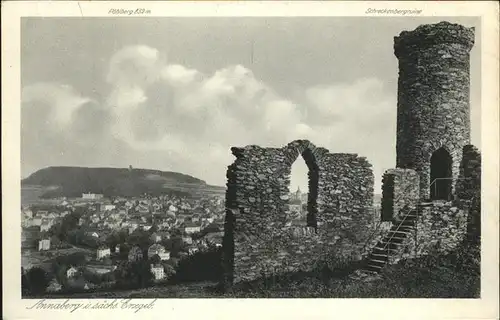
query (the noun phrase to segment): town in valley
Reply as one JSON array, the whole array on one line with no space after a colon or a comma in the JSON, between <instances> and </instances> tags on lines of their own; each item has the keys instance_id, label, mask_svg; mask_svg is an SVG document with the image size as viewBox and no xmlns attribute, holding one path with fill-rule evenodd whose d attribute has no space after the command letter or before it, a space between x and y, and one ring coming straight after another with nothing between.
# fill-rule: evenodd
<instances>
[{"instance_id":1,"label":"town in valley","mask_svg":"<svg viewBox=\"0 0 500 320\"><path fill-rule=\"evenodd\" d=\"M225 210L224 193L199 195L194 197L189 195L168 194L157 196L146 195L134 197L107 197L100 193L87 192L78 197L64 197L49 199L32 199L22 206L22 274L24 278L28 277L30 272L39 271L41 291L46 281L45 293L79 292L125 288L135 288L169 283L176 279L176 270L181 262L188 259L197 253L218 252L222 246ZM295 218L294 223L300 224L304 222L307 209L307 194L298 189L290 194L290 210ZM201 269L208 266L199 265Z\"/></svg>"}]
</instances>

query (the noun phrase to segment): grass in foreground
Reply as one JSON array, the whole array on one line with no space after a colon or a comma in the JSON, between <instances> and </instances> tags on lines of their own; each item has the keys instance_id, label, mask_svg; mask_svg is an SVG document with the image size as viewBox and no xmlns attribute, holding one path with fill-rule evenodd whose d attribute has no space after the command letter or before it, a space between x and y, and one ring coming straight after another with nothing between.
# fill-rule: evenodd
<instances>
[{"instance_id":1,"label":"grass in foreground","mask_svg":"<svg viewBox=\"0 0 500 320\"><path fill-rule=\"evenodd\" d=\"M469 247L461 247L455 252L444 255L427 256L416 259L407 260L391 266L387 266L380 275L380 279L368 281L350 279L346 274L335 273L329 276L328 272L302 273L281 276L274 279L262 279L236 286L232 292L225 293L224 297L247 298L400 298L480 298L480 275L479 248Z\"/></svg>"}]
</instances>

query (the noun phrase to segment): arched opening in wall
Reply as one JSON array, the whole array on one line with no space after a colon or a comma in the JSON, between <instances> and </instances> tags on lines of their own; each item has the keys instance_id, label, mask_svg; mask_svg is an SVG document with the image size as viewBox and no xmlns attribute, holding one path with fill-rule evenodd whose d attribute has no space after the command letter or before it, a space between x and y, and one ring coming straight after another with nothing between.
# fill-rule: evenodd
<instances>
[{"instance_id":1,"label":"arched opening in wall","mask_svg":"<svg viewBox=\"0 0 500 320\"><path fill-rule=\"evenodd\" d=\"M430 184L430 195L432 200L451 200L452 184L452 158L450 154L444 148L440 148L433 153L431 157Z\"/></svg>"},{"instance_id":2,"label":"arched opening in wall","mask_svg":"<svg viewBox=\"0 0 500 320\"><path fill-rule=\"evenodd\" d=\"M316 202L317 198L318 178L318 168L314 160L314 157L311 152L307 149L296 159L291 168L291 172L289 192L289 209L293 225L313 227L316 228L316 222L317 206Z\"/></svg>"}]
</instances>

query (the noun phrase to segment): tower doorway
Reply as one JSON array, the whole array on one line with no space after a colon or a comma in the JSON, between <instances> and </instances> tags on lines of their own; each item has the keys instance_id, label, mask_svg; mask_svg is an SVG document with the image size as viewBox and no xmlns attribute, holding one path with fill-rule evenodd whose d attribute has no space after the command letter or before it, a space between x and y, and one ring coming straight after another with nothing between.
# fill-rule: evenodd
<instances>
[{"instance_id":1,"label":"tower doorway","mask_svg":"<svg viewBox=\"0 0 500 320\"><path fill-rule=\"evenodd\" d=\"M431 157L430 184L430 192L431 200L451 200L452 198L451 191L452 193L452 160L451 156L444 148L440 148L433 153Z\"/></svg>"}]
</instances>

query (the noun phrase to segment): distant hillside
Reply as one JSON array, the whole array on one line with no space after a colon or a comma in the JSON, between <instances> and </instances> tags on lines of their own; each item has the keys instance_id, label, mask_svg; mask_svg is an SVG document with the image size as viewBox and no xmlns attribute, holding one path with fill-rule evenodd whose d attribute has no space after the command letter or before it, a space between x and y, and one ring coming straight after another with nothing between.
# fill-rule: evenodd
<instances>
[{"instance_id":1,"label":"distant hillside","mask_svg":"<svg viewBox=\"0 0 500 320\"><path fill-rule=\"evenodd\" d=\"M137 196L145 193L155 195L170 193L188 194L211 193L223 193L226 188L208 185L204 181L191 176L175 172L167 172L156 170L143 169L109 168L65 167L48 167L32 174L21 182L23 189L28 189L33 186L43 187L44 191L40 196L44 198L51 198L64 196L69 197L79 197L83 192L101 193L107 196Z\"/></svg>"}]
</instances>

